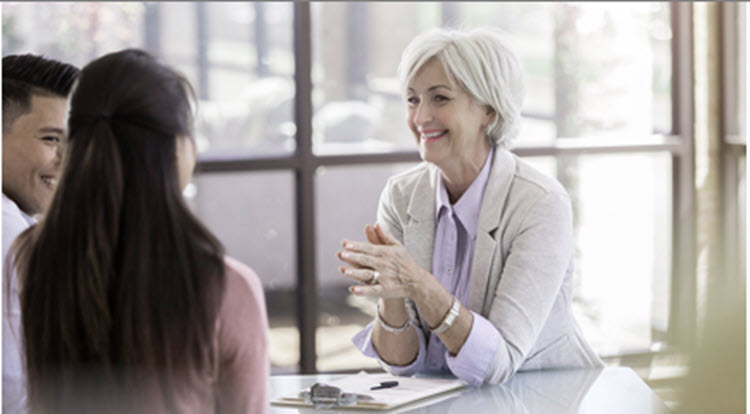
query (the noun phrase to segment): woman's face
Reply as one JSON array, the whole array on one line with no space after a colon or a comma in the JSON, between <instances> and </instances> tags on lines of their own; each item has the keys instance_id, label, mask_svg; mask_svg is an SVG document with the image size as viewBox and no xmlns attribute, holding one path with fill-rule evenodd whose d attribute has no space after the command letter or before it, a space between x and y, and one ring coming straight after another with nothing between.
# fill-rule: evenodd
<instances>
[{"instance_id":1,"label":"woman's face","mask_svg":"<svg viewBox=\"0 0 750 414\"><path fill-rule=\"evenodd\" d=\"M419 71L408 86L406 95L407 105L407 122L417 142L422 159L442 167L452 164L469 162L478 157L483 161L486 154L489 150L489 143L484 135L485 128L492 120L492 112L489 107L480 105L462 88L453 84L446 74L441 63L436 59L430 59Z\"/></svg>"},{"instance_id":2,"label":"woman's face","mask_svg":"<svg viewBox=\"0 0 750 414\"><path fill-rule=\"evenodd\" d=\"M180 187L183 191L191 179L196 162L196 151L192 138L185 136L178 136L176 139L176 152L178 176Z\"/></svg>"}]
</instances>

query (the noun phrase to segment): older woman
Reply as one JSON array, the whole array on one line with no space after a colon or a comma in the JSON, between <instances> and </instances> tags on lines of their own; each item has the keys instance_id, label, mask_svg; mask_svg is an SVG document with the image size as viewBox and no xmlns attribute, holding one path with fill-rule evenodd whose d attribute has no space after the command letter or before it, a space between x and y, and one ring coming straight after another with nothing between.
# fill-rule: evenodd
<instances>
[{"instance_id":1,"label":"older woman","mask_svg":"<svg viewBox=\"0 0 750 414\"><path fill-rule=\"evenodd\" d=\"M597 367L603 365L584 338L571 310L574 251L570 199L559 182L539 172L507 150L511 139L517 134L522 100L522 77L518 58L495 30L477 29L469 32L433 30L416 37L404 50L399 71L407 108L407 123L414 136L424 163L389 180L381 196L376 225L364 228L368 242L343 241L343 250L336 255L348 265L339 268L348 277L363 284L349 288L355 294L379 297L377 319L352 339L364 355L377 358L385 368L396 374L431 373L451 373L473 385L503 382L518 370L573 367Z\"/></svg>"}]
</instances>

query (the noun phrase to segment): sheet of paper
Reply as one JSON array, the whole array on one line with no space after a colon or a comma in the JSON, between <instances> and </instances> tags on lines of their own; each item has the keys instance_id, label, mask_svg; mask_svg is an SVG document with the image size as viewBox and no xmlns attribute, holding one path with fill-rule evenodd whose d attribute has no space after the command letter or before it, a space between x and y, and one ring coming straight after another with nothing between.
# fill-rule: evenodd
<instances>
[{"instance_id":1,"label":"sheet of paper","mask_svg":"<svg viewBox=\"0 0 750 414\"><path fill-rule=\"evenodd\" d=\"M349 376L332 381L325 382L326 385L338 387L345 393L352 393L371 396L374 400L359 402L356 406L364 408L368 407L373 408L388 409L464 387L466 383L462 380L447 378L428 378L422 377L418 378L394 376L389 374L368 374L363 371L358 374ZM398 381L398 385L394 387L376 390L369 389L386 381ZM298 394L292 396L288 396L281 399L289 402L302 400Z\"/></svg>"}]
</instances>

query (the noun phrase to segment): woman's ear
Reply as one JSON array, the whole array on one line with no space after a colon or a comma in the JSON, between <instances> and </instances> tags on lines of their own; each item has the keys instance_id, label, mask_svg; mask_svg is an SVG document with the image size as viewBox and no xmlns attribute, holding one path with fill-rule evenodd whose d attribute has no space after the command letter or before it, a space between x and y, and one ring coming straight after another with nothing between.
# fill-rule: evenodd
<instances>
[{"instance_id":1,"label":"woman's ear","mask_svg":"<svg viewBox=\"0 0 750 414\"><path fill-rule=\"evenodd\" d=\"M196 163L197 154L193 139L188 136L180 135L175 138L176 142L175 148L176 152L176 165L180 188L183 190L190 180L192 176Z\"/></svg>"},{"instance_id":2,"label":"woman's ear","mask_svg":"<svg viewBox=\"0 0 750 414\"><path fill-rule=\"evenodd\" d=\"M488 115L489 117L490 124L493 121L496 114L496 111L489 105L485 105L486 113L487 117Z\"/></svg>"},{"instance_id":3,"label":"woman's ear","mask_svg":"<svg viewBox=\"0 0 750 414\"><path fill-rule=\"evenodd\" d=\"M494 122L495 118L497 115L496 111L489 105L484 105L485 111L485 118L483 123L483 127L486 128Z\"/></svg>"}]
</instances>

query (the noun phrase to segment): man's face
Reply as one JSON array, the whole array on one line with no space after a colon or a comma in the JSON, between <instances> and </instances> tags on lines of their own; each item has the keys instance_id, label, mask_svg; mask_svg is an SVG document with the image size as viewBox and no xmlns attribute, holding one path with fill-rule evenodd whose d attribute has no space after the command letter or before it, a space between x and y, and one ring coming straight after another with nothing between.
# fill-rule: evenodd
<instances>
[{"instance_id":1,"label":"man's face","mask_svg":"<svg viewBox=\"0 0 750 414\"><path fill-rule=\"evenodd\" d=\"M30 215L38 214L44 210L52 199L57 182L62 155L66 117L66 99L61 97L52 97L32 95L31 100L30 111L18 117L2 135L2 192L17 203L20 209Z\"/></svg>"}]
</instances>

